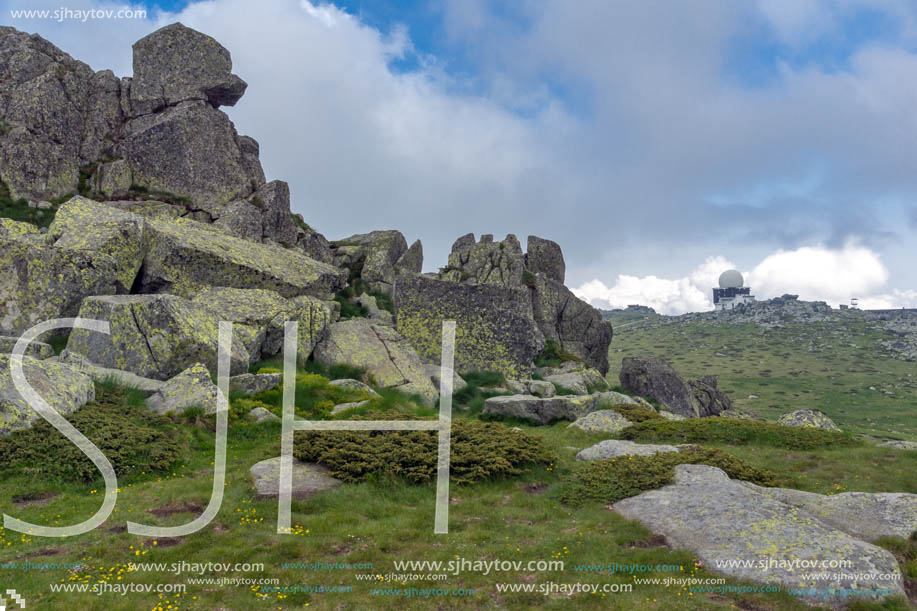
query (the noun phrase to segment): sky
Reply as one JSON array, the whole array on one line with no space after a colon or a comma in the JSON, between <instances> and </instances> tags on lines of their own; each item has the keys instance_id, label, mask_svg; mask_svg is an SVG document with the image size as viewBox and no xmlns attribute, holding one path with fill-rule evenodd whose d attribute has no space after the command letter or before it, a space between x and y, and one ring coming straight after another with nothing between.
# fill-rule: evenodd
<instances>
[{"instance_id":1,"label":"sky","mask_svg":"<svg viewBox=\"0 0 917 611\"><path fill-rule=\"evenodd\" d=\"M129 6L148 10L147 19L14 19L11 10L118 9L129 5L91 0L0 0L0 23L39 34L92 67L130 76L132 42L175 20L213 36L231 51L235 72L250 84L245 96L228 113L241 133L258 139L266 176L291 183L292 208L330 239L390 227L424 243L426 272L444 265L453 240L464 233L547 237L564 249L568 286L599 308L644 304L669 314L712 309L711 290L722 270L737 267L759 300L788 293L837 305L858 298L862 308L917 307L917 112L917 3L901 0L699 0L695 2L567 0L341 0L337 3L279 0L158 1Z\"/></svg>"}]
</instances>

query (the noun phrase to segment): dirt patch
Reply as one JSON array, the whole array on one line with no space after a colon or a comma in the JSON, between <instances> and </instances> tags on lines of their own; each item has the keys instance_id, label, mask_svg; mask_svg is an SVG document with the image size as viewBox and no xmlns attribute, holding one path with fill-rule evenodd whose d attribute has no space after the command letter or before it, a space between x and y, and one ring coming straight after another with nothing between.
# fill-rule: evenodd
<instances>
[{"instance_id":1,"label":"dirt patch","mask_svg":"<svg viewBox=\"0 0 917 611\"><path fill-rule=\"evenodd\" d=\"M127 526L124 524L116 524L106 528L107 531L113 533L120 533L127 532Z\"/></svg>"},{"instance_id":2,"label":"dirt patch","mask_svg":"<svg viewBox=\"0 0 917 611\"><path fill-rule=\"evenodd\" d=\"M44 506L59 495L51 492L43 492L41 493L32 493L18 496L13 498L12 501L14 505L20 508L31 506Z\"/></svg>"},{"instance_id":3,"label":"dirt patch","mask_svg":"<svg viewBox=\"0 0 917 611\"><path fill-rule=\"evenodd\" d=\"M530 494L536 495L541 494L547 489L549 485L544 482L537 482L533 483L530 483L523 486L524 491Z\"/></svg>"},{"instance_id":4,"label":"dirt patch","mask_svg":"<svg viewBox=\"0 0 917 611\"><path fill-rule=\"evenodd\" d=\"M668 544L664 536L660 534L654 534L647 540L635 542L628 547L633 548L643 548L660 547L669 548Z\"/></svg>"},{"instance_id":5,"label":"dirt patch","mask_svg":"<svg viewBox=\"0 0 917 611\"><path fill-rule=\"evenodd\" d=\"M199 514L204 511L204 507L199 503L191 501L174 501L150 510L150 513L159 518L164 518L183 513L192 513Z\"/></svg>"},{"instance_id":6,"label":"dirt patch","mask_svg":"<svg viewBox=\"0 0 917 611\"><path fill-rule=\"evenodd\" d=\"M173 547L182 544L182 538L178 537L167 537L165 538L158 538L153 540L157 542L155 546L153 546L151 541L147 546L148 547L164 548Z\"/></svg>"},{"instance_id":7,"label":"dirt patch","mask_svg":"<svg viewBox=\"0 0 917 611\"><path fill-rule=\"evenodd\" d=\"M23 556L24 559L43 557L52 556L63 554L67 552L67 548L61 547L51 547L49 548L45 548L31 552Z\"/></svg>"}]
</instances>

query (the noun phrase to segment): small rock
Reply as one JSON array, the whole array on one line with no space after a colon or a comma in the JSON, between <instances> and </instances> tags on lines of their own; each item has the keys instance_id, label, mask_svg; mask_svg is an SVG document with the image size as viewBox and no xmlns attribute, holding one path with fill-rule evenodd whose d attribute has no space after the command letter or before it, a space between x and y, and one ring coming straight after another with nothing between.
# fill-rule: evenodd
<instances>
[{"instance_id":1,"label":"small rock","mask_svg":"<svg viewBox=\"0 0 917 611\"><path fill-rule=\"evenodd\" d=\"M252 409L247 415L249 419L253 420L258 424L268 421L280 421L280 418L265 408L259 406Z\"/></svg>"},{"instance_id":2,"label":"small rock","mask_svg":"<svg viewBox=\"0 0 917 611\"><path fill-rule=\"evenodd\" d=\"M441 366L429 364L425 364L425 371L430 378L437 392L440 392L441 372ZM457 372L453 371L453 393L457 393L467 387L467 383Z\"/></svg>"},{"instance_id":3,"label":"small rock","mask_svg":"<svg viewBox=\"0 0 917 611\"><path fill-rule=\"evenodd\" d=\"M291 497L298 500L306 500L320 493L338 488L343 482L330 476L328 469L316 464L302 462L293 458ZM279 494L280 465L281 457L276 457L259 462L251 467L250 472L259 498L277 498Z\"/></svg>"},{"instance_id":4,"label":"small rock","mask_svg":"<svg viewBox=\"0 0 917 611\"><path fill-rule=\"evenodd\" d=\"M369 400L365 400L358 402L351 402L339 404L334 406L331 411L331 415L337 415L348 410L361 407L369 403Z\"/></svg>"},{"instance_id":5,"label":"small rock","mask_svg":"<svg viewBox=\"0 0 917 611\"><path fill-rule=\"evenodd\" d=\"M609 433L616 433L632 425L624 416L613 410L599 410L577 419L566 428L578 428L586 432Z\"/></svg>"},{"instance_id":6,"label":"small rock","mask_svg":"<svg viewBox=\"0 0 917 611\"><path fill-rule=\"evenodd\" d=\"M278 373L267 373L255 374L248 373L230 377L229 384L230 391L242 392L248 395L254 395L277 387L282 384L282 374Z\"/></svg>"},{"instance_id":7,"label":"small rock","mask_svg":"<svg viewBox=\"0 0 917 611\"><path fill-rule=\"evenodd\" d=\"M382 396L369 386L360 381L353 379L339 379L330 381L329 385L355 392L363 392L368 394L373 397L378 397Z\"/></svg>"},{"instance_id":8,"label":"small rock","mask_svg":"<svg viewBox=\"0 0 917 611\"><path fill-rule=\"evenodd\" d=\"M210 374L206 366L200 363L196 363L173 378L167 381L160 390L147 399L146 403L149 408L161 414L172 412L180 413L191 407L201 406L208 415L216 412L218 391L217 386L212 382Z\"/></svg>"},{"instance_id":9,"label":"small rock","mask_svg":"<svg viewBox=\"0 0 917 611\"><path fill-rule=\"evenodd\" d=\"M825 414L818 410L813 410L803 409L788 413L781 416L778 420L778 424L786 426L798 426L803 427L818 428L831 431L840 431L841 429Z\"/></svg>"},{"instance_id":10,"label":"small rock","mask_svg":"<svg viewBox=\"0 0 917 611\"><path fill-rule=\"evenodd\" d=\"M54 356L54 352L51 346L45 343L37 341L32 341L28 346L24 354L40 360L46 359ZM5 354L11 354L15 345L19 338L12 336L6 336L0 335L0 353Z\"/></svg>"},{"instance_id":11,"label":"small rock","mask_svg":"<svg viewBox=\"0 0 917 611\"><path fill-rule=\"evenodd\" d=\"M576 459L582 461L597 460L631 455L644 456L650 456L657 453L674 452L680 451L677 447L669 445L641 444L626 440L605 440L580 452L576 455Z\"/></svg>"}]
</instances>

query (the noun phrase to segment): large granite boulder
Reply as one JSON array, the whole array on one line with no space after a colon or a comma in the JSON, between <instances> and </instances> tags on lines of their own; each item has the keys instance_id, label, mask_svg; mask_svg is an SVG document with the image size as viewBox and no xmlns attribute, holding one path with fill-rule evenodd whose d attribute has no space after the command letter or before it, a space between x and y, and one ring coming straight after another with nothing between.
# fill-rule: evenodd
<instances>
[{"instance_id":1,"label":"large granite boulder","mask_svg":"<svg viewBox=\"0 0 917 611\"><path fill-rule=\"evenodd\" d=\"M39 396L62 415L71 413L95 398L93 379L69 365L51 360L39 360L25 355L22 360L25 378ZM28 428L42 417L26 401L14 386L10 364L10 355L0 353L0 436L5 436L14 431Z\"/></svg>"},{"instance_id":2,"label":"large granite boulder","mask_svg":"<svg viewBox=\"0 0 917 611\"><path fill-rule=\"evenodd\" d=\"M252 175L246 165L235 128L226 114L201 101L187 101L153 114L144 115L130 121L125 127L126 136L123 143L124 157L131 169L133 183L152 192L162 192L189 199L194 208L210 213L211 219L219 216L221 207L229 202L246 196L263 183L263 176Z\"/></svg>"},{"instance_id":3,"label":"large granite boulder","mask_svg":"<svg viewBox=\"0 0 917 611\"><path fill-rule=\"evenodd\" d=\"M156 412L162 414L171 412L176 413L181 413L193 407L201 407L207 415L216 413L217 407L218 389L211 379L211 375L206 366L200 363L195 363L165 383L160 389L147 399L146 403L147 407Z\"/></svg>"},{"instance_id":4,"label":"large granite boulder","mask_svg":"<svg viewBox=\"0 0 917 611\"><path fill-rule=\"evenodd\" d=\"M273 356L282 352L284 340L284 326L287 321L298 322L298 346L297 357L301 364L310 357L315 346L325 335L330 324L335 321L335 312L329 303L310 296L304 296L288 299L273 291L265 289L239 289L228 287L205 287L194 295L192 301L214 312L220 319L239 323L244 326L241 332L244 339L247 328L257 330L255 337L248 345L253 359Z\"/></svg>"},{"instance_id":5,"label":"large granite boulder","mask_svg":"<svg viewBox=\"0 0 917 611\"><path fill-rule=\"evenodd\" d=\"M230 52L214 39L179 23L175 23L159 29L134 43L133 48L133 78L130 90L131 107L136 115L147 114L189 100L203 100L215 107L223 105L232 106L242 97L247 85L243 80L231 73L232 65Z\"/></svg>"},{"instance_id":6,"label":"large granite boulder","mask_svg":"<svg viewBox=\"0 0 917 611\"><path fill-rule=\"evenodd\" d=\"M47 243L46 237L26 230L17 230L23 223L6 222L2 225L8 229L5 237L0 236L0 330L6 334L17 336L30 327L54 318L75 316L84 297L100 294L113 294L119 292L119 271L123 272L123 262L104 254L78 249L56 248Z\"/></svg>"},{"instance_id":7,"label":"large granite boulder","mask_svg":"<svg viewBox=\"0 0 917 611\"><path fill-rule=\"evenodd\" d=\"M261 210L261 234L263 238L272 240L284 246L295 246L299 237L297 224L293 220L290 207L290 192L288 183L280 180L274 180L260 187L248 200Z\"/></svg>"},{"instance_id":8,"label":"large granite boulder","mask_svg":"<svg viewBox=\"0 0 917 611\"><path fill-rule=\"evenodd\" d=\"M831 431L841 431L841 429L825 414L819 410L801 409L780 416L777 423L786 426L793 426L815 428Z\"/></svg>"},{"instance_id":9,"label":"large granite boulder","mask_svg":"<svg viewBox=\"0 0 917 611\"><path fill-rule=\"evenodd\" d=\"M391 327L374 323L365 319L350 319L330 325L327 337L318 343L314 351L314 360L327 365L344 364L365 369L377 386L396 389L411 394L419 394L429 406L435 405L437 392L426 373L424 365L410 344Z\"/></svg>"},{"instance_id":10,"label":"large granite boulder","mask_svg":"<svg viewBox=\"0 0 917 611\"><path fill-rule=\"evenodd\" d=\"M673 413L687 417L704 417L717 415L724 410L731 408L731 401L727 395L718 390L716 376L706 376L698 380L686 381L667 363L661 359L629 357L624 357L622 361L621 371L619 377L622 387L627 391L640 396L657 400Z\"/></svg>"},{"instance_id":11,"label":"large granite boulder","mask_svg":"<svg viewBox=\"0 0 917 611\"><path fill-rule=\"evenodd\" d=\"M533 273L541 273L550 280L563 284L565 279L565 263L561 248L556 242L535 236L528 236L527 243L527 251L525 257L525 266Z\"/></svg>"},{"instance_id":12,"label":"large granite boulder","mask_svg":"<svg viewBox=\"0 0 917 611\"><path fill-rule=\"evenodd\" d=\"M379 230L364 234L357 234L331 243L336 265L345 267L358 274L369 286L372 291L391 295L396 275L395 265L408 250L407 243L402 233L396 230Z\"/></svg>"},{"instance_id":13,"label":"large granite boulder","mask_svg":"<svg viewBox=\"0 0 917 611\"><path fill-rule=\"evenodd\" d=\"M602 390L607 389L607 383L602 375L596 370L581 362L567 361L560 367L545 367L539 368L535 371L546 381L556 385L573 391L578 394L588 394L590 388Z\"/></svg>"},{"instance_id":14,"label":"large granite boulder","mask_svg":"<svg viewBox=\"0 0 917 611\"><path fill-rule=\"evenodd\" d=\"M310 498L322 492L333 490L339 487L343 483L330 475L328 469L316 464L302 462L293 458L291 498L302 501ZM279 496L280 471L280 456L258 462L249 469L257 495L260 499L275 498Z\"/></svg>"},{"instance_id":15,"label":"large granite boulder","mask_svg":"<svg viewBox=\"0 0 917 611\"><path fill-rule=\"evenodd\" d=\"M709 569L730 577L801 590L801 599L814 604L845 608L851 601L846 592L848 588L890 590L896 596L904 596L898 563L890 552L851 536L826 523L804 510L780 501L741 482L732 480L719 468L696 465L680 465L675 468L675 483L614 503L613 509L627 518L638 521L655 533L664 536L671 546L690 549ZM850 561L844 568L825 568L819 563L826 561ZM885 579L885 575L895 575L898 579Z\"/></svg>"},{"instance_id":16,"label":"large granite boulder","mask_svg":"<svg viewBox=\"0 0 917 611\"><path fill-rule=\"evenodd\" d=\"M423 249L421 241L418 239L405 251L395 263L395 275L410 274L417 274L422 271L423 261Z\"/></svg>"},{"instance_id":17,"label":"large granite boulder","mask_svg":"<svg viewBox=\"0 0 917 611\"><path fill-rule=\"evenodd\" d=\"M514 379L526 377L531 371L531 364L544 345L544 337L533 319L528 291L523 287L509 287L492 284L480 285L469 285L433 279L418 275L398 276L395 293L395 305L397 328L426 363L438 363L441 355L441 329L443 320L456 320L455 362L454 368L459 371L482 370L496 371Z\"/></svg>"},{"instance_id":18,"label":"large granite boulder","mask_svg":"<svg viewBox=\"0 0 917 611\"><path fill-rule=\"evenodd\" d=\"M146 249L140 281L143 292L166 291L190 297L206 286L271 289L286 297L304 295L329 296L343 287L346 281L346 272L327 264L316 261L293 250L267 244L258 244L237 238L202 223L187 219L147 218L146 223Z\"/></svg>"},{"instance_id":19,"label":"large granite boulder","mask_svg":"<svg viewBox=\"0 0 917 611\"><path fill-rule=\"evenodd\" d=\"M54 241L54 247L83 253L88 256L105 255L115 262L118 293L127 293L131 288L143 261L144 247L143 239L144 225L143 217L116 209L83 197L77 196L60 206L48 231L48 237Z\"/></svg>"},{"instance_id":20,"label":"large granite boulder","mask_svg":"<svg viewBox=\"0 0 917 611\"><path fill-rule=\"evenodd\" d=\"M207 308L173 295L100 296L85 298L79 312L81 318L109 321L110 335L74 328L68 340L67 351L83 356L91 362L106 367L129 371L143 377L161 380L170 379L191 365L200 362L213 371L217 371L219 317ZM235 331L231 348L231 374L246 373L251 357Z\"/></svg>"}]
</instances>

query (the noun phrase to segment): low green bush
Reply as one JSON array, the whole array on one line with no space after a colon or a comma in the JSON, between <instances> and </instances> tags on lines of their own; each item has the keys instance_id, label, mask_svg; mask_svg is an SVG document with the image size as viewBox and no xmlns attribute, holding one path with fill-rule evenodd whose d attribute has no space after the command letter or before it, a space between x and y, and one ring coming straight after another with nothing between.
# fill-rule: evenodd
<instances>
[{"instance_id":1,"label":"low green bush","mask_svg":"<svg viewBox=\"0 0 917 611\"><path fill-rule=\"evenodd\" d=\"M13 199L7 186L4 182L0 181L0 217L4 218L8 218L16 221L29 223L40 228L49 226L53 220L56 212L54 208L44 210L28 207L28 200L23 198Z\"/></svg>"},{"instance_id":2,"label":"low green bush","mask_svg":"<svg viewBox=\"0 0 917 611\"><path fill-rule=\"evenodd\" d=\"M67 417L68 421L95 444L111 462L119 478L129 478L144 472L165 472L188 452L188 432L167 417L155 414L143 405L144 394L133 390L120 388L108 380L97 383L95 400ZM46 421L42 420L28 429L15 432L0 441L0 463L4 471L31 474L37 477L50 476L65 480L95 481L102 479L99 470L75 445Z\"/></svg>"},{"instance_id":3,"label":"low green bush","mask_svg":"<svg viewBox=\"0 0 917 611\"><path fill-rule=\"evenodd\" d=\"M362 391L354 391L329 384L329 378L316 373L300 372L296 374L295 411L297 417L311 419L325 419L330 417L330 413L334 406L339 404L370 399L369 393ZM235 421L255 407L263 407L278 416L282 416L283 388L280 386L249 397L231 398L230 419Z\"/></svg>"},{"instance_id":4,"label":"low green bush","mask_svg":"<svg viewBox=\"0 0 917 611\"><path fill-rule=\"evenodd\" d=\"M622 431L621 438L636 441L652 443L687 443L710 444L752 445L775 447L796 450L812 450L820 448L858 445L862 443L848 433L830 431L814 428L785 426L772 423L713 417L675 421L664 419L651 419L640 422Z\"/></svg>"},{"instance_id":5,"label":"low green bush","mask_svg":"<svg viewBox=\"0 0 917 611\"><path fill-rule=\"evenodd\" d=\"M674 467L679 464L701 464L723 469L730 477L766 486L772 486L777 482L773 473L746 464L737 458L721 450L710 448L691 447L678 452L657 453L651 456L631 456L591 461L577 468L573 475L564 484L560 496L562 503L575 506L590 501L611 504L646 491L656 489L672 482L674 475Z\"/></svg>"},{"instance_id":6,"label":"low green bush","mask_svg":"<svg viewBox=\"0 0 917 611\"><path fill-rule=\"evenodd\" d=\"M622 415L632 423L638 423L650 420L667 420L655 411L642 405L622 403L611 405L605 408L615 411Z\"/></svg>"},{"instance_id":7,"label":"low green bush","mask_svg":"<svg viewBox=\"0 0 917 611\"><path fill-rule=\"evenodd\" d=\"M320 463L330 469L334 477L351 482L361 481L369 477L402 477L413 483L425 483L435 478L437 467L437 433L433 431L312 431L297 434L294 444L294 456L303 461ZM477 481L523 474L527 466L552 463L556 457L546 449L540 437L514 431L501 424L457 419L452 421L450 476L454 484L467 484ZM411 415L371 412L354 419L408 420Z\"/></svg>"}]
</instances>

